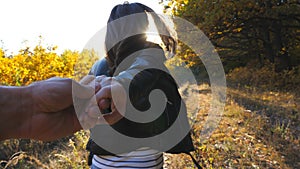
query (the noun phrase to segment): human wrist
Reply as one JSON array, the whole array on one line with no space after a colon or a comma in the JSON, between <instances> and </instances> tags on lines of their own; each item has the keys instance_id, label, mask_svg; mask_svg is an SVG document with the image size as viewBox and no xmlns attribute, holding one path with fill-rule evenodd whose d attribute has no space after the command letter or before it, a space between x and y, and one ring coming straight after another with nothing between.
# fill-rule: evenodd
<instances>
[{"instance_id":1,"label":"human wrist","mask_svg":"<svg viewBox=\"0 0 300 169\"><path fill-rule=\"evenodd\" d=\"M19 114L20 118L19 124L17 131L19 131L18 138L29 138L29 135L31 127L29 126L31 126L30 122L33 116L33 115L37 113L37 109L34 107L34 103L35 101L33 97L34 86L30 85L29 86L25 86L20 88L21 92L20 93L20 110L18 114Z\"/></svg>"},{"instance_id":2,"label":"human wrist","mask_svg":"<svg viewBox=\"0 0 300 169\"><path fill-rule=\"evenodd\" d=\"M72 83L72 79L66 78L61 78L55 77L46 80L40 81L33 83L30 85L28 87L31 92L32 104L32 111L35 113L56 112L64 109L72 105L73 101L72 94L73 87L77 87L77 83ZM80 86L79 83L78 86Z\"/></svg>"}]
</instances>

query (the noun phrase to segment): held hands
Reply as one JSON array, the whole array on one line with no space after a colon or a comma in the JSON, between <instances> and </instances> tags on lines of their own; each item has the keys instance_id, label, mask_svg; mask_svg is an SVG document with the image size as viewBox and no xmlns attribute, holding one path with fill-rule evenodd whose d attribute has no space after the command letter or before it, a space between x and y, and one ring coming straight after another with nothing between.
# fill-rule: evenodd
<instances>
[{"instance_id":1,"label":"held hands","mask_svg":"<svg viewBox=\"0 0 300 169\"><path fill-rule=\"evenodd\" d=\"M101 89L100 91L96 93L96 99L99 107L102 111L107 109L110 108L111 110L111 114L114 116L104 116L104 119L100 119L103 120L100 122L104 122L106 121L113 124L117 122L122 118L123 118L125 113L126 107L126 103L127 99L125 90L122 85L111 77L99 76L95 80L100 83Z\"/></svg>"},{"instance_id":2,"label":"held hands","mask_svg":"<svg viewBox=\"0 0 300 169\"><path fill-rule=\"evenodd\" d=\"M79 119L80 123L84 129L89 129L93 127L98 124L107 124L111 125L119 121L124 115L126 106L126 94L124 88L116 81L112 79L114 78L103 76L99 76L95 78L95 80L93 76L85 76L80 82L80 84L92 86L96 86L95 88L96 94L90 99L88 104L83 112L79 115Z\"/></svg>"},{"instance_id":3,"label":"held hands","mask_svg":"<svg viewBox=\"0 0 300 169\"><path fill-rule=\"evenodd\" d=\"M21 116L22 117L22 121L17 131L18 138L29 138L47 141L56 139L70 135L81 129L88 129L98 124L107 124L111 125L119 121L123 117L125 110L126 96L125 91L119 83L105 76L98 77L95 79L90 76L87 76L79 83L67 78L50 78L50 79L34 83L25 88L24 92L30 94L20 98L21 103L23 99L32 99L31 104L25 107L26 114ZM77 104L74 98L78 98L82 100L87 100L82 107L84 111L78 112L76 107L82 106ZM110 107L112 111L107 114L101 114L102 111ZM115 92L118 97L113 97Z\"/></svg>"}]
</instances>

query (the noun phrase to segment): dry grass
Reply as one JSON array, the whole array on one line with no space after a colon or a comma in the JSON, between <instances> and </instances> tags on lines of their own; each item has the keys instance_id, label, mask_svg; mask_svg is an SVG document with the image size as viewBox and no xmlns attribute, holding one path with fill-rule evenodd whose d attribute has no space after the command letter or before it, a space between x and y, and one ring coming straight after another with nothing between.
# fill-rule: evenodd
<instances>
[{"instance_id":1,"label":"dry grass","mask_svg":"<svg viewBox=\"0 0 300 169\"><path fill-rule=\"evenodd\" d=\"M197 105L192 101L199 98L189 98L188 107L194 109L200 108L197 115L189 115L189 118L195 122L192 129L193 138L196 150L193 154L201 165L205 168L287 168L300 168L300 144L299 140L300 124L300 96L299 91L293 89L289 90L276 90L276 88L264 88L250 87L246 84L242 84L231 83L227 89L227 99L224 113L218 127L208 139L204 141L200 139L201 130L207 117L210 104L211 93L209 85L205 84L198 86L186 86L181 92L198 92L201 105ZM29 140L7 140L0 143L0 168L88 168L86 161L87 153L85 149L85 145L89 134L85 132L78 132L74 136L53 142L41 142ZM165 154L165 168L174 169L181 168L195 168L189 156L182 154L177 155Z\"/></svg>"},{"instance_id":2,"label":"dry grass","mask_svg":"<svg viewBox=\"0 0 300 169\"><path fill-rule=\"evenodd\" d=\"M27 168L41 168L50 169L63 168L67 169L72 168L85 169L89 168L86 161L87 159L87 151L85 150L85 146L88 139L89 133L87 132L81 131L76 133L71 137L59 140L52 142L44 142L29 140L9 140L3 141L0 147L1 157L0 168L18 168L22 169Z\"/></svg>"},{"instance_id":3,"label":"dry grass","mask_svg":"<svg viewBox=\"0 0 300 169\"><path fill-rule=\"evenodd\" d=\"M202 127L208 114L209 106L206 100L210 100L210 93L200 94L201 100L204 101L200 103L201 110L192 131L194 139L193 139L197 149L194 154L197 158L199 163L205 168L300 168L300 160L299 124L300 120L299 117L300 103L296 93L261 91L250 90L249 88L240 88L236 89L228 88L227 93L228 95L224 113L218 127L213 133L209 139L201 143L199 139ZM181 154L177 155L166 154L166 164L167 168L194 168L193 164L189 156ZM210 90L208 85L202 85L202 91Z\"/></svg>"}]
</instances>

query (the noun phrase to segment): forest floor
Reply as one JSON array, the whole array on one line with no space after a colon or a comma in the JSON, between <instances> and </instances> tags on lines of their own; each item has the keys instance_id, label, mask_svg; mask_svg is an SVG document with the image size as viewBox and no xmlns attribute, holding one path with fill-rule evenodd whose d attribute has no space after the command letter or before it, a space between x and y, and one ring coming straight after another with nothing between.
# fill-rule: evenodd
<instances>
[{"instance_id":1,"label":"forest floor","mask_svg":"<svg viewBox=\"0 0 300 169\"><path fill-rule=\"evenodd\" d=\"M196 151L192 153L200 165L204 168L285 168L300 168L300 102L299 91L289 92L262 90L246 87L238 87L229 84L226 91L227 95L225 108L217 127L210 136L205 140L200 140L200 135L205 121L208 116L211 103L211 93L210 86L206 84L199 85L187 85L185 89L185 93L197 91L199 98L199 112L194 115L188 117L193 120L192 131L193 139ZM0 142L0 168L88 168L86 161L88 152L85 149L85 145L88 139L89 132L80 131L73 136L52 142L43 142L28 140L8 140ZM165 162L164 167L171 169L194 168L194 164L189 156L184 154L165 154L164 158ZM197 103L189 102L187 106L193 106Z\"/></svg>"},{"instance_id":2,"label":"forest floor","mask_svg":"<svg viewBox=\"0 0 300 169\"><path fill-rule=\"evenodd\" d=\"M210 86L205 84L198 86L191 86L188 88L197 88L200 93L200 109L192 130L196 147L196 151L193 155L197 158L199 163L205 168L296 168L300 168L300 116L300 100L299 93L294 92L266 91L259 90L252 88L243 87L227 86L227 96L225 109L218 126L207 140L201 142L200 138L201 130L208 115L211 98ZM165 166L170 169L177 168L194 168L193 162L189 156L181 154L179 155L165 154Z\"/></svg>"}]
</instances>

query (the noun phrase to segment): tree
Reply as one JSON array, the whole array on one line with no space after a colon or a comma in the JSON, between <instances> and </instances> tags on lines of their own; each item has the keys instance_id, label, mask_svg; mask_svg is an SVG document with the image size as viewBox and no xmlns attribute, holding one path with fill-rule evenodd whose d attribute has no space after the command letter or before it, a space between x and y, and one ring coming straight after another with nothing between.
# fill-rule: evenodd
<instances>
[{"instance_id":1,"label":"tree","mask_svg":"<svg viewBox=\"0 0 300 169\"><path fill-rule=\"evenodd\" d=\"M300 2L296 0L215 0L211 1L205 0L173 0L168 2L166 9L171 9L174 15L186 19L198 27L206 34L217 49L224 62L225 66L232 60L239 66L245 64L250 60L255 59L259 60L260 64L263 65L270 62L275 64L278 71L290 68L300 63L298 51L300 47L299 43L300 39ZM182 59L187 61L194 60L192 54L190 58L182 54Z\"/></svg>"}]
</instances>

